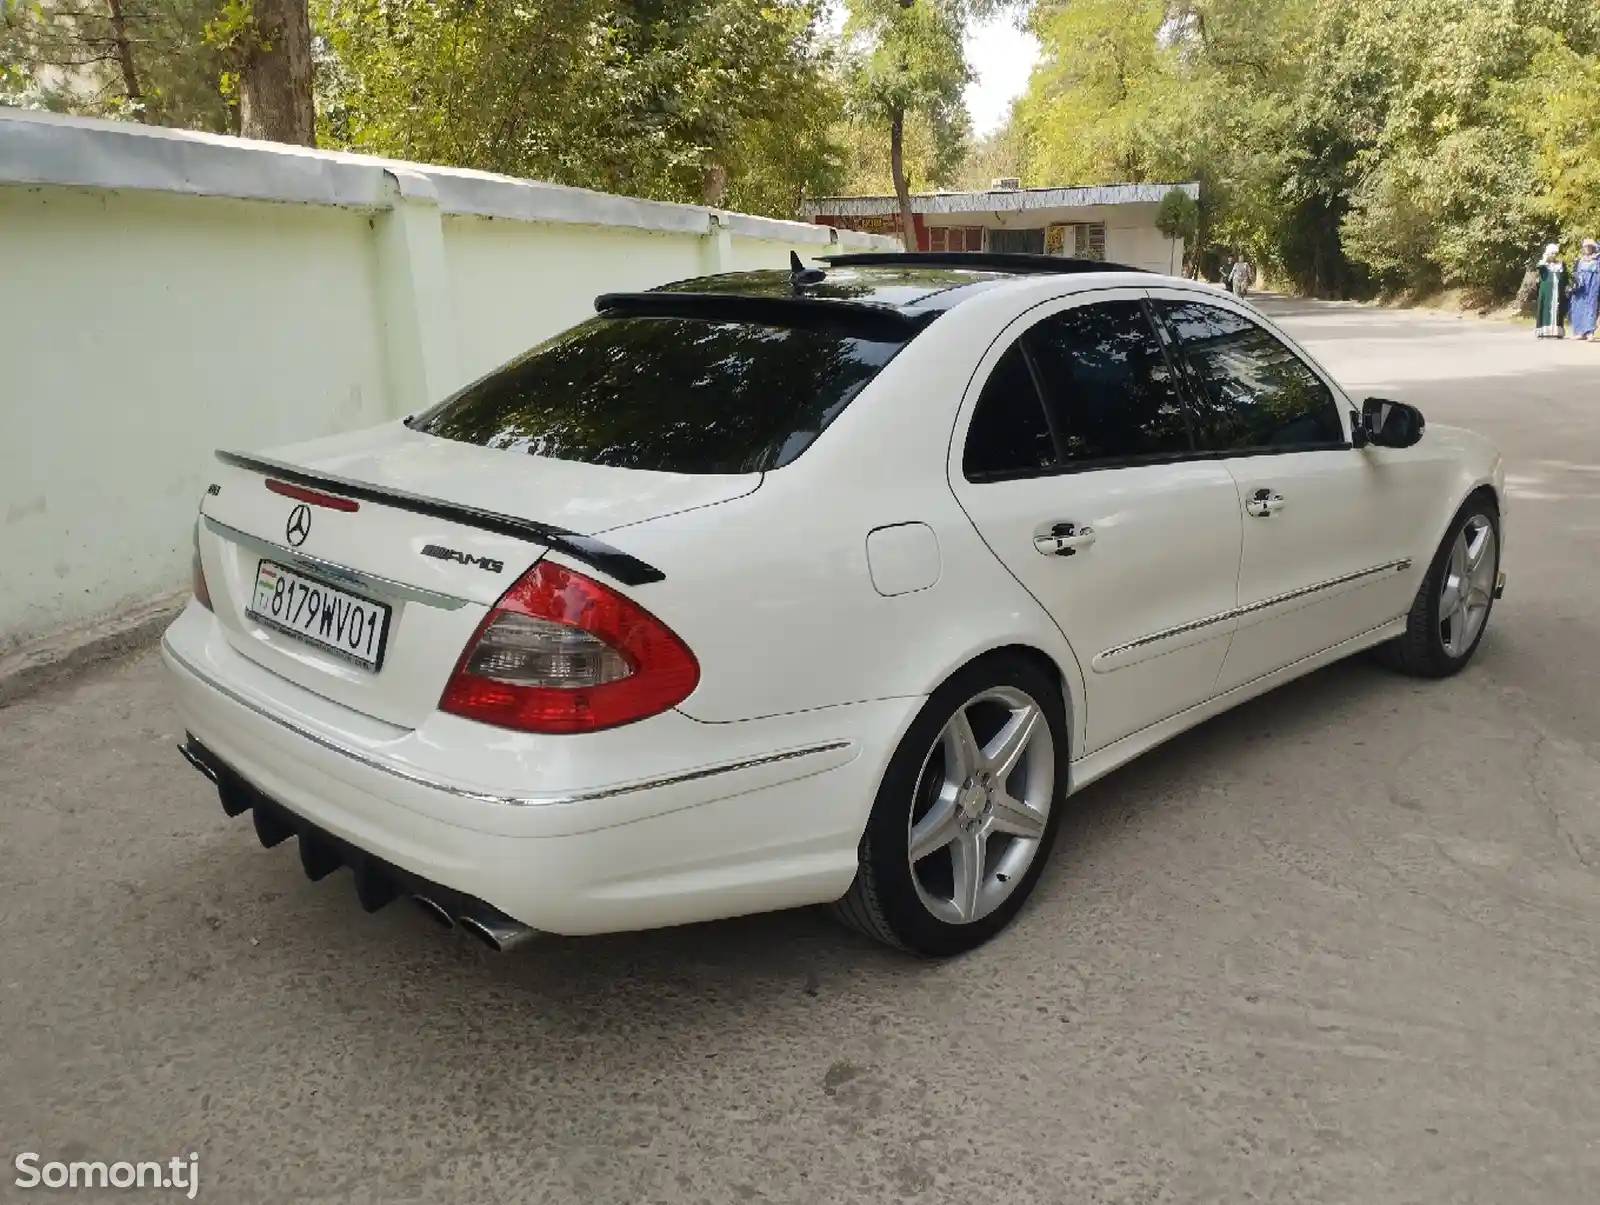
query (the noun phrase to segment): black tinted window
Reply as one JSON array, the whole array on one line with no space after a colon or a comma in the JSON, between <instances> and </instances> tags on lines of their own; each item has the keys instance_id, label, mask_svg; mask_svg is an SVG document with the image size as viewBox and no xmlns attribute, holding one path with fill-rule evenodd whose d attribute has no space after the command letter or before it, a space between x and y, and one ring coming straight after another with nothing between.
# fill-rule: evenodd
<instances>
[{"instance_id":1,"label":"black tinted window","mask_svg":"<svg viewBox=\"0 0 1600 1205\"><path fill-rule=\"evenodd\" d=\"M1139 302L1108 302L1063 311L1036 324L1025 338L1039 370L1051 415L1067 463L1107 460L1114 461L1180 455L1193 450L1185 408L1156 335Z\"/></svg>"},{"instance_id":2,"label":"black tinted window","mask_svg":"<svg viewBox=\"0 0 1600 1205\"><path fill-rule=\"evenodd\" d=\"M1158 302L1165 319L1176 335L1195 377L1199 419L1197 435L1205 448L1221 451L1341 444L1345 438L1336 403L1330 390L1294 352L1262 327L1230 311L1198 303Z\"/></svg>"},{"instance_id":3,"label":"black tinted window","mask_svg":"<svg viewBox=\"0 0 1600 1205\"><path fill-rule=\"evenodd\" d=\"M999 359L980 395L969 430L963 456L963 472L969 479L1041 468L1054 463L1054 449L1040 400L1019 344L1015 344Z\"/></svg>"},{"instance_id":4,"label":"black tinted window","mask_svg":"<svg viewBox=\"0 0 1600 1205\"><path fill-rule=\"evenodd\" d=\"M664 317L597 317L561 334L467 388L413 423L413 428L445 438L553 458L619 467L687 473L742 473L782 467L798 456L904 344L871 341L828 328L794 328Z\"/></svg>"}]
</instances>

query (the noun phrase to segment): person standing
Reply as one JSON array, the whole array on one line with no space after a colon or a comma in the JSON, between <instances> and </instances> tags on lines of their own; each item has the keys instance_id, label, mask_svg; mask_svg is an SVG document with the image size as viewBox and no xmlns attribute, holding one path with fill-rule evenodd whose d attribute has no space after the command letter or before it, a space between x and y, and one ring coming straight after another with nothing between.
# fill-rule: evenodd
<instances>
[{"instance_id":1,"label":"person standing","mask_svg":"<svg viewBox=\"0 0 1600 1205\"><path fill-rule=\"evenodd\" d=\"M1236 261L1236 257L1230 255L1222 270L1222 282L1225 288L1231 293L1234 291L1233 280L1233 272Z\"/></svg>"},{"instance_id":2,"label":"person standing","mask_svg":"<svg viewBox=\"0 0 1600 1205\"><path fill-rule=\"evenodd\" d=\"M1559 244L1551 243L1546 248L1539 265L1539 281L1537 297L1535 335L1540 338L1564 338L1563 310L1567 289L1567 271L1560 257Z\"/></svg>"},{"instance_id":3,"label":"person standing","mask_svg":"<svg viewBox=\"0 0 1600 1205\"><path fill-rule=\"evenodd\" d=\"M1569 298L1569 316L1573 334L1584 341L1592 341L1597 326L1597 312L1600 308L1600 247L1593 238L1585 238L1582 242L1580 256L1574 265Z\"/></svg>"},{"instance_id":4,"label":"person standing","mask_svg":"<svg viewBox=\"0 0 1600 1205\"><path fill-rule=\"evenodd\" d=\"M1230 274L1232 285L1232 290L1237 296L1246 297L1253 280L1253 270L1247 258L1242 254L1232 267Z\"/></svg>"}]
</instances>

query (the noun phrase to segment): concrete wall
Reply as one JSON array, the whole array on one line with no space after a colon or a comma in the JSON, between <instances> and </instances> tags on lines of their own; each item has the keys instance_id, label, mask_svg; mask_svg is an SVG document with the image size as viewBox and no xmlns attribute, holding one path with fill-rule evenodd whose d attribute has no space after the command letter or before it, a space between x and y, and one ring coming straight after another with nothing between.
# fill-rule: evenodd
<instances>
[{"instance_id":1,"label":"concrete wall","mask_svg":"<svg viewBox=\"0 0 1600 1205\"><path fill-rule=\"evenodd\" d=\"M193 516L217 447L250 449L368 425L414 411L589 313L594 296L714 271L785 264L789 254L898 247L892 240L681 205L656 203L471 172L113 123L0 110L0 654L29 639L116 611L187 582Z\"/></svg>"}]
</instances>

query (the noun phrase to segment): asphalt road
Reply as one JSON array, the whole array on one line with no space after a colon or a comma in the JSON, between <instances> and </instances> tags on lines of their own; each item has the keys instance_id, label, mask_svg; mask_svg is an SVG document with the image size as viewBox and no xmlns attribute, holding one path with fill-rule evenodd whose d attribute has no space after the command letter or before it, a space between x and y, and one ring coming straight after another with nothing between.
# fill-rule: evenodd
<instances>
[{"instance_id":1,"label":"asphalt road","mask_svg":"<svg viewBox=\"0 0 1600 1205\"><path fill-rule=\"evenodd\" d=\"M365 917L343 877L310 885L287 847L266 853L173 752L178 731L155 655L146 653L0 711L0 1199L38 1197L12 1187L12 1158L163 1159L198 1151L201 1200L251 1202L1065 1202L1593 1203L1600 1184L1600 346L1538 344L1524 328L1340 307L1278 304L1290 326L1348 382L1417 402L1431 419L1473 425L1499 440L1513 461L1507 593L1473 669L1453 681L1420 685L1357 662L1332 668L1207 724L1081 795L1033 903L1009 934L961 961L925 966L876 949L810 912L668 932L539 944L496 958L400 906Z\"/></svg>"}]
</instances>

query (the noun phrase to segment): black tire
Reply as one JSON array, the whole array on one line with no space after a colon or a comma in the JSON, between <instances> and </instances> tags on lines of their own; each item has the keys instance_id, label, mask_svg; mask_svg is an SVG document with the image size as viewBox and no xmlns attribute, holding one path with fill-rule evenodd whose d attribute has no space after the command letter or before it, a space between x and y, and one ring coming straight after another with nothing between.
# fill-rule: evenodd
<instances>
[{"instance_id":1,"label":"black tire","mask_svg":"<svg viewBox=\"0 0 1600 1205\"><path fill-rule=\"evenodd\" d=\"M1069 740L1061 686L1050 673L1025 657L997 653L967 665L934 693L911 725L888 766L859 847L858 873L848 893L832 906L836 917L861 933L899 949L930 958L954 956L984 943L1006 926L1025 903L1045 865L1059 825L1068 778ZM909 858L910 825L931 751L956 711L976 696L992 688L1013 688L1031 696L1048 722L1054 754L1053 779L1048 820L1031 861L1009 896L992 913L967 923L951 923L933 915L920 899Z\"/></svg>"},{"instance_id":2,"label":"black tire","mask_svg":"<svg viewBox=\"0 0 1600 1205\"><path fill-rule=\"evenodd\" d=\"M1492 495L1482 491L1469 497L1451 523L1414 600L1403 635L1379 647L1380 660L1397 671L1420 678L1444 678L1459 672L1470 662L1488 628L1494 602L1493 582L1498 578L1500 547L1500 515ZM1464 529L1477 522L1486 522L1493 537L1493 562L1487 606L1476 632L1465 647L1452 652L1446 642L1441 614L1442 597L1453 548Z\"/></svg>"}]
</instances>

